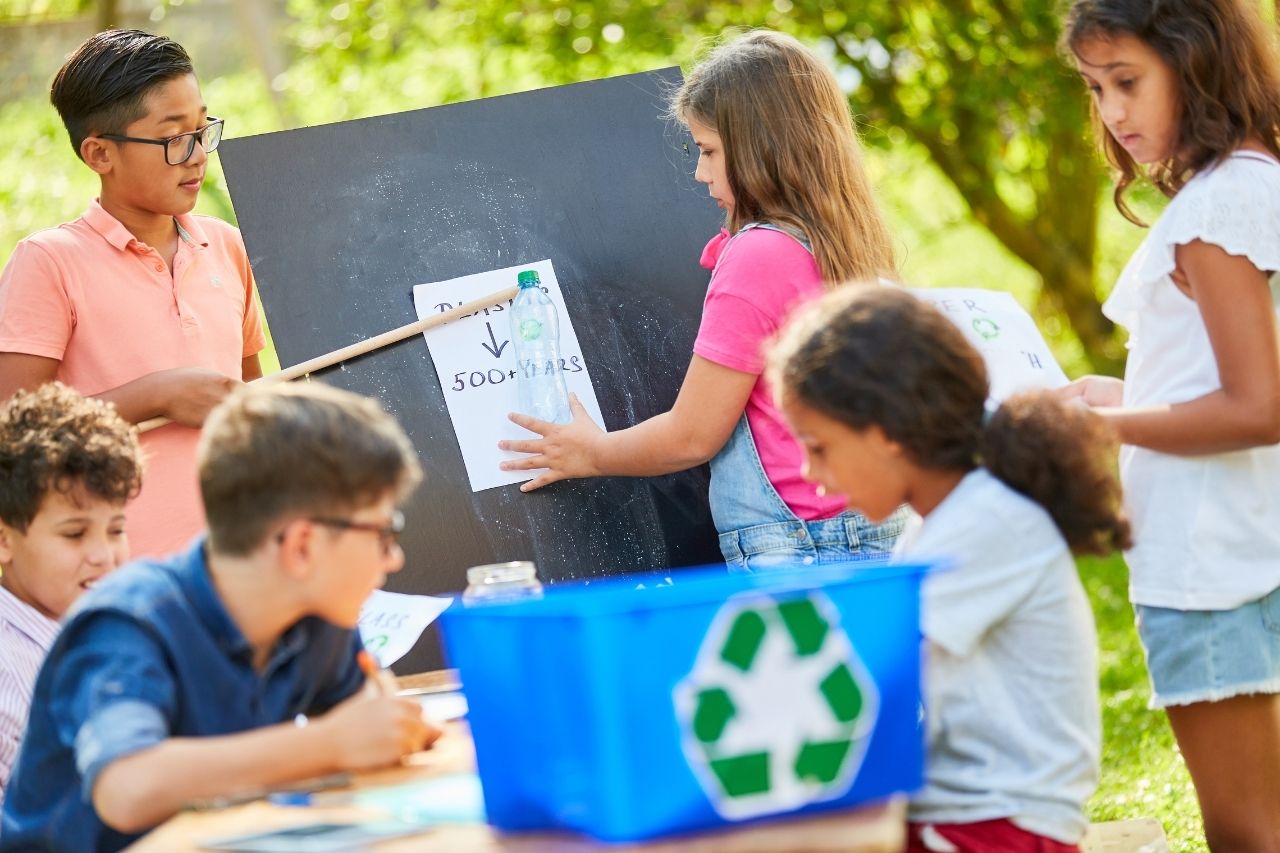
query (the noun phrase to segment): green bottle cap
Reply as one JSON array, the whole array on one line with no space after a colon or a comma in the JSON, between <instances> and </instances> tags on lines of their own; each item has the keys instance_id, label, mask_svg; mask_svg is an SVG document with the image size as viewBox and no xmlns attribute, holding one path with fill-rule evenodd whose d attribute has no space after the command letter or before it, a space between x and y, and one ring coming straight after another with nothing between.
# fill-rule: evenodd
<instances>
[{"instance_id":1,"label":"green bottle cap","mask_svg":"<svg viewBox=\"0 0 1280 853\"><path fill-rule=\"evenodd\" d=\"M540 286L540 278L537 270L525 270L518 273L518 284L521 288L532 287Z\"/></svg>"}]
</instances>

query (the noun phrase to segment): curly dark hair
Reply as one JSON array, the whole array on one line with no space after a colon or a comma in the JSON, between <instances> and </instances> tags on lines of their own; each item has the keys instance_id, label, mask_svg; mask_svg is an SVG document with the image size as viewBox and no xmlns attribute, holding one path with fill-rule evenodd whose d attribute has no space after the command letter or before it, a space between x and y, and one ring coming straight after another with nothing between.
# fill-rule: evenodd
<instances>
[{"instance_id":1,"label":"curly dark hair","mask_svg":"<svg viewBox=\"0 0 1280 853\"><path fill-rule=\"evenodd\" d=\"M836 289L796 313L770 350L768 373L771 386L856 431L877 425L917 466L967 472L981 464L1005 484L1045 507L1074 553L1107 554L1130 545L1130 528L1122 510L1122 492L1114 467L1114 439L1106 422L1087 408L1064 404L1047 392L1027 392L1009 397L989 419L985 407L989 392L987 369L981 355L941 311L898 287L861 284Z\"/></svg>"},{"instance_id":2,"label":"curly dark hair","mask_svg":"<svg viewBox=\"0 0 1280 853\"><path fill-rule=\"evenodd\" d=\"M47 494L55 490L66 495L80 489L107 502L122 503L139 493L144 462L135 428L124 420L109 403L84 396L56 381L32 391L18 391L0 407L0 521L24 533L38 512Z\"/></svg>"},{"instance_id":3,"label":"curly dark hair","mask_svg":"<svg viewBox=\"0 0 1280 853\"><path fill-rule=\"evenodd\" d=\"M1077 48L1089 40L1128 35L1143 41L1163 59L1177 77L1180 103L1179 136L1172 157L1148 169L1147 177L1166 197L1172 197L1194 174L1226 158L1249 137L1257 136L1272 155L1280 159L1280 61L1274 29L1262 21L1257 3L1240 0L1075 0L1067 14L1059 48L1067 58L1075 58ZM1128 208L1123 195L1142 172L1134 159L1106 130L1094 105L1092 110L1095 133L1108 160L1119 172L1114 195L1116 206L1126 218L1138 225L1145 224Z\"/></svg>"}]
</instances>

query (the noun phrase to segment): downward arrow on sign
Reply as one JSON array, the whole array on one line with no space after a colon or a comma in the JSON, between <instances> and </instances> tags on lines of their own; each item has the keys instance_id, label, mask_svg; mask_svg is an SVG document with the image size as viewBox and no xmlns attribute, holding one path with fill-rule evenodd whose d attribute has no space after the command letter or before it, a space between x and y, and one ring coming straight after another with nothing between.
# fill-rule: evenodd
<instances>
[{"instance_id":1,"label":"downward arrow on sign","mask_svg":"<svg viewBox=\"0 0 1280 853\"><path fill-rule=\"evenodd\" d=\"M482 346L492 354L496 358L500 358L503 351L510 341L504 341L499 346L490 323L486 320L486 325L492 344L482 342Z\"/></svg>"}]
</instances>

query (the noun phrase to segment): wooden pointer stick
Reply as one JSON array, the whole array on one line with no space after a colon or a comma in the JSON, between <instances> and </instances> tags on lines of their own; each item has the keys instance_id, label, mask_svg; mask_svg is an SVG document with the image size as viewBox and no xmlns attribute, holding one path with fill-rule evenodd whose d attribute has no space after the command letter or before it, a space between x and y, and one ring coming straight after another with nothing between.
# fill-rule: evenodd
<instances>
[{"instance_id":1,"label":"wooden pointer stick","mask_svg":"<svg viewBox=\"0 0 1280 853\"><path fill-rule=\"evenodd\" d=\"M276 373L252 381L256 383L271 383L289 381L391 344L411 337L464 316L479 312L495 304L514 298L519 286L512 286L424 319L394 329L313 358ZM140 422L137 426L140 433L149 431L172 422L169 418L157 417Z\"/></svg>"}]
</instances>

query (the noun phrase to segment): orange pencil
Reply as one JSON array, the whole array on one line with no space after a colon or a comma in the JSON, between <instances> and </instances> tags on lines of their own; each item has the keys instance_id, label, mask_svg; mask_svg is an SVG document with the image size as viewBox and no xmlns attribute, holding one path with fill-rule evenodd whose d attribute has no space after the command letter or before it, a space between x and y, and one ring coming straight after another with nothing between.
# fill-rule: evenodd
<instances>
[{"instance_id":1,"label":"orange pencil","mask_svg":"<svg viewBox=\"0 0 1280 853\"><path fill-rule=\"evenodd\" d=\"M390 671L380 668L372 654L363 648L358 653L358 664L366 676L366 683L371 686L378 695L395 695L398 691L398 686L394 676Z\"/></svg>"}]
</instances>

